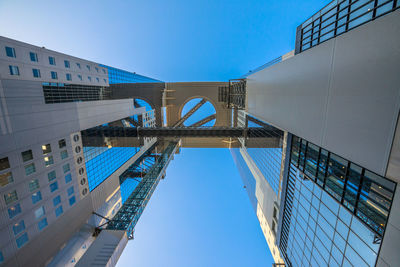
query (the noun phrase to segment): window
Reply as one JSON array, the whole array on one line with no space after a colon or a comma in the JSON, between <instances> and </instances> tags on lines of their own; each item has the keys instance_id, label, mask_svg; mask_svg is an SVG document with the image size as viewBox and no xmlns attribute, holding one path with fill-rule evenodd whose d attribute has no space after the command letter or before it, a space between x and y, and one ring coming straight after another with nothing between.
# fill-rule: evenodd
<instances>
[{"instance_id":1,"label":"window","mask_svg":"<svg viewBox=\"0 0 400 267\"><path fill-rule=\"evenodd\" d=\"M65 176L65 182L68 183L72 181L72 179L71 174L69 174Z\"/></svg>"},{"instance_id":2,"label":"window","mask_svg":"<svg viewBox=\"0 0 400 267\"><path fill-rule=\"evenodd\" d=\"M97 82L99 83L99 79L100 78L96 77Z\"/></svg>"},{"instance_id":3,"label":"window","mask_svg":"<svg viewBox=\"0 0 400 267\"><path fill-rule=\"evenodd\" d=\"M59 148L62 149L60 148L66 147L66 143L65 139L60 139L62 140L59 140L58 144L59 142Z\"/></svg>"},{"instance_id":4,"label":"window","mask_svg":"<svg viewBox=\"0 0 400 267\"><path fill-rule=\"evenodd\" d=\"M20 248L29 241L28 235L25 231L25 233L21 235L21 236L16 239L16 241L18 248Z\"/></svg>"},{"instance_id":5,"label":"window","mask_svg":"<svg viewBox=\"0 0 400 267\"><path fill-rule=\"evenodd\" d=\"M9 193L4 195L4 197L6 205L8 205L18 200L18 198L16 190L14 190L10 192Z\"/></svg>"},{"instance_id":6,"label":"window","mask_svg":"<svg viewBox=\"0 0 400 267\"><path fill-rule=\"evenodd\" d=\"M32 193L31 199L32 197L32 204L36 204L38 202L42 200L42 196L40 191L37 192L33 194Z\"/></svg>"},{"instance_id":7,"label":"window","mask_svg":"<svg viewBox=\"0 0 400 267\"><path fill-rule=\"evenodd\" d=\"M55 182L51 184L50 185L50 191L53 192L57 190L58 188L58 184L59 183Z\"/></svg>"},{"instance_id":8,"label":"window","mask_svg":"<svg viewBox=\"0 0 400 267\"><path fill-rule=\"evenodd\" d=\"M63 209L62 206L59 206L59 207L55 209L55 211L56 217L57 217L63 213Z\"/></svg>"},{"instance_id":9,"label":"window","mask_svg":"<svg viewBox=\"0 0 400 267\"><path fill-rule=\"evenodd\" d=\"M38 219L44 216L45 215L45 211L44 206L42 206L40 207L34 211L35 217L37 219Z\"/></svg>"},{"instance_id":10,"label":"window","mask_svg":"<svg viewBox=\"0 0 400 267\"><path fill-rule=\"evenodd\" d=\"M54 164L53 156L47 156L49 157L44 157L45 165L47 167L53 164Z\"/></svg>"},{"instance_id":11,"label":"window","mask_svg":"<svg viewBox=\"0 0 400 267\"><path fill-rule=\"evenodd\" d=\"M10 72L10 75L14 75L19 76L20 74L18 66L11 66L10 64L9 68Z\"/></svg>"},{"instance_id":12,"label":"window","mask_svg":"<svg viewBox=\"0 0 400 267\"><path fill-rule=\"evenodd\" d=\"M88 70L90 71L90 66L88 65L86 65Z\"/></svg>"},{"instance_id":13,"label":"window","mask_svg":"<svg viewBox=\"0 0 400 267\"><path fill-rule=\"evenodd\" d=\"M62 151L60 152L61 158L62 159L64 159L68 157L68 153L67 150Z\"/></svg>"},{"instance_id":14,"label":"window","mask_svg":"<svg viewBox=\"0 0 400 267\"><path fill-rule=\"evenodd\" d=\"M56 180L56 171L52 171L48 173L48 181L50 182L54 180L55 178Z\"/></svg>"},{"instance_id":15,"label":"window","mask_svg":"<svg viewBox=\"0 0 400 267\"><path fill-rule=\"evenodd\" d=\"M68 60L64 60L65 69L66 68L70 68L70 62Z\"/></svg>"},{"instance_id":16,"label":"window","mask_svg":"<svg viewBox=\"0 0 400 267\"><path fill-rule=\"evenodd\" d=\"M52 65L56 65L56 62L54 57L49 56L49 64Z\"/></svg>"},{"instance_id":17,"label":"window","mask_svg":"<svg viewBox=\"0 0 400 267\"><path fill-rule=\"evenodd\" d=\"M13 229L14 235L18 235L20 233L25 230L25 225L23 220L19 221L19 222L14 224L13 227Z\"/></svg>"},{"instance_id":18,"label":"window","mask_svg":"<svg viewBox=\"0 0 400 267\"><path fill-rule=\"evenodd\" d=\"M0 171L10 168L8 157L4 157L6 158L1 158L0 161Z\"/></svg>"},{"instance_id":19,"label":"window","mask_svg":"<svg viewBox=\"0 0 400 267\"><path fill-rule=\"evenodd\" d=\"M38 229L41 230L47 226L48 225L47 218L46 218L42 219L42 220L38 222Z\"/></svg>"},{"instance_id":20,"label":"window","mask_svg":"<svg viewBox=\"0 0 400 267\"><path fill-rule=\"evenodd\" d=\"M33 158L32 150L28 150L26 151L25 151L21 153L23 161L24 162L26 162L32 160Z\"/></svg>"},{"instance_id":21,"label":"window","mask_svg":"<svg viewBox=\"0 0 400 267\"><path fill-rule=\"evenodd\" d=\"M106 70L104 69L102 69L103 73L106 74Z\"/></svg>"},{"instance_id":22,"label":"window","mask_svg":"<svg viewBox=\"0 0 400 267\"><path fill-rule=\"evenodd\" d=\"M33 62L38 62L38 58L36 53L32 52L30 52L30 60Z\"/></svg>"},{"instance_id":23,"label":"window","mask_svg":"<svg viewBox=\"0 0 400 267\"><path fill-rule=\"evenodd\" d=\"M38 179L34 179L30 181L29 184L29 191L32 192L36 190L40 187L39 184Z\"/></svg>"},{"instance_id":24,"label":"window","mask_svg":"<svg viewBox=\"0 0 400 267\"><path fill-rule=\"evenodd\" d=\"M99 71L98 67L95 67L97 73L98 71L99 73Z\"/></svg>"},{"instance_id":25,"label":"window","mask_svg":"<svg viewBox=\"0 0 400 267\"><path fill-rule=\"evenodd\" d=\"M66 80L71 81L72 79L72 75L68 73L66 75Z\"/></svg>"},{"instance_id":26,"label":"window","mask_svg":"<svg viewBox=\"0 0 400 267\"><path fill-rule=\"evenodd\" d=\"M76 200L75 196L74 196L70 198L69 201L70 206L75 205L73 204L77 201Z\"/></svg>"},{"instance_id":27,"label":"window","mask_svg":"<svg viewBox=\"0 0 400 267\"><path fill-rule=\"evenodd\" d=\"M61 203L61 198L59 195L53 199L53 204L56 208L57 205Z\"/></svg>"},{"instance_id":28,"label":"window","mask_svg":"<svg viewBox=\"0 0 400 267\"><path fill-rule=\"evenodd\" d=\"M36 172L36 169L34 163L32 163L27 165L23 168L25 168L25 172L27 176Z\"/></svg>"},{"instance_id":29,"label":"window","mask_svg":"<svg viewBox=\"0 0 400 267\"><path fill-rule=\"evenodd\" d=\"M63 167L64 174L65 173L67 172L70 171L70 165L69 164L65 164Z\"/></svg>"},{"instance_id":30,"label":"window","mask_svg":"<svg viewBox=\"0 0 400 267\"><path fill-rule=\"evenodd\" d=\"M107 82L107 80L105 79L103 79L106 84Z\"/></svg>"},{"instance_id":31,"label":"window","mask_svg":"<svg viewBox=\"0 0 400 267\"><path fill-rule=\"evenodd\" d=\"M15 205L8 208L8 210L9 218L11 219L13 218L20 213L21 213L21 208L19 203Z\"/></svg>"},{"instance_id":32,"label":"window","mask_svg":"<svg viewBox=\"0 0 400 267\"><path fill-rule=\"evenodd\" d=\"M76 63L77 66L80 70L81 68L81 64L80 63Z\"/></svg>"},{"instance_id":33,"label":"window","mask_svg":"<svg viewBox=\"0 0 400 267\"><path fill-rule=\"evenodd\" d=\"M7 173L0 174L0 186L2 187L7 185L13 182L13 177L11 172L5 172Z\"/></svg>"},{"instance_id":34,"label":"window","mask_svg":"<svg viewBox=\"0 0 400 267\"><path fill-rule=\"evenodd\" d=\"M4 260L4 257L1 251L0 252L0 262L1 264Z\"/></svg>"},{"instance_id":35,"label":"window","mask_svg":"<svg viewBox=\"0 0 400 267\"><path fill-rule=\"evenodd\" d=\"M51 78L54 79L58 79L58 77L57 72L51 71Z\"/></svg>"},{"instance_id":36,"label":"window","mask_svg":"<svg viewBox=\"0 0 400 267\"><path fill-rule=\"evenodd\" d=\"M40 71L39 69L32 69L33 73L33 77L38 78L42 77L41 76Z\"/></svg>"},{"instance_id":37,"label":"window","mask_svg":"<svg viewBox=\"0 0 400 267\"><path fill-rule=\"evenodd\" d=\"M50 144L46 144L48 145L42 145L42 148L43 154L47 154L51 152L51 148Z\"/></svg>"},{"instance_id":38,"label":"window","mask_svg":"<svg viewBox=\"0 0 400 267\"><path fill-rule=\"evenodd\" d=\"M88 75L88 80L91 81L91 77L89 76Z\"/></svg>"},{"instance_id":39,"label":"window","mask_svg":"<svg viewBox=\"0 0 400 267\"><path fill-rule=\"evenodd\" d=\"M77 75L81 82L82 80L82 75L79 74Z\"/></svg>"},{"instance_id":40,"label":"window","mask_svg":"<svg viewBox=\"0 0 400 267\"><path fill-rule=\"evenodd\" d=\"M74 190L73 186L67 189L68 196L72 196L70 195L74 194Z\"/></svg>"},{"instance_id":41,"label":"window","mask_svg":"<svg viewBox=\"0 0 400 267\"><path fill-rule=\"evenodd\" d=\"M11 47L5 47L6 51L6 55L9 57L13 57L15 58L16 56L15 49Z\"/></svg>"}]
</instances>

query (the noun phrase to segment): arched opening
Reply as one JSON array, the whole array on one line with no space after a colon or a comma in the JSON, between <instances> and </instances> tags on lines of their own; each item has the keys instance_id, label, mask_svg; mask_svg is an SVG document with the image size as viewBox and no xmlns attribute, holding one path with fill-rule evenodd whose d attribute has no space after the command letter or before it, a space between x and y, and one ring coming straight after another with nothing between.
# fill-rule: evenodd
<instances>
[{"instance_id":1,"label":"arched opening","mask_svg":"<svg viewBox=\"0 0 400 267\"><path fill-rule=\"evenodd\" d=\"M205 126L209 127L214 126L216 119L216 110L214 106L211 102L204 98L195 98L190 100L186 103L182 109L179 124L175 126L191 126L196 127Z\"/></svg>"}]
</instances>

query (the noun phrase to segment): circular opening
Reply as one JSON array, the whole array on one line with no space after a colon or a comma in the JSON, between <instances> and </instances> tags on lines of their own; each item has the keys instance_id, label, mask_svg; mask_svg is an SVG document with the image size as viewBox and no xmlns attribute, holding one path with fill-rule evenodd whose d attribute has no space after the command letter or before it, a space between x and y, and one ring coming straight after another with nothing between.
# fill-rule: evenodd
<instances>
[{"instance_id":1,"label":"circular opening","mask_svg":"<svg viewBox=\"0 0 400 267\"><path fill-rule=\"evenodd\" d=\"M83 160L82 157L78 157L77 160L77 164L81 164Z\"/></svg>"},{"instance_id":2,"label":"circular opening","mask_svg":"<svg viewBox=\"0 0 400 267\"><path fill-rule=\"evenodd\" d=\"M86 179L84 177L83 180L82 178L80 182L82 186L83 185L86 183Z\"/></svg>"},{"instance_id":3,"label":"circular opening","mask_svg":"<svg viewBox=\"0 0 400 267\"><path fill-rule=\"evenodd\" d=\"M75 134L77 135L74 135L73 139L75 142L79 141L79 135Z\"/></svg>"},{"instance_id":4,"label":"circular opening","mask_svg":"<svg viewBox=\"0 0 400 267\"><path fill-rule=\"evenodd\" d=\"M82 190L82 194L85 195L86 195L87 191L88 191L87 188L85 188Z\"/></svg>"},{"instance_id":5,"label":"circular opening","mask_svg":"<svg viewBox=\"0 0 400 267\"><path fill-rule=\"evenodd\" d=\"M79 169L79 174L82 175L84 173L84 169L82 168Z\"/></svg>"},{"instance_id":6,"label":"circular opening","mask_svg":"<svg viewBox=\"0 0 400 267\"><path fill-rule=\"evenodd\" d=\"M188 117L183 123L184 126L205 126L210 127L214 125L216 120L215 117L216 112L215 108L212 103L205 99L201 98L194 98L187 102L184 106L181 113L181 118L185 116L190 111L197 107L193 114Z\"/></svg>"},{"instance_id":7,"label":"circular opening","mask_svg":"<svg viewBox=\"0 0 400 267\"><path fill-rule=\"evenodd\" d=\"M80 146L77 146L75 149L76 153L80 153L81 149Z\"/></svg>"}]
</instances>

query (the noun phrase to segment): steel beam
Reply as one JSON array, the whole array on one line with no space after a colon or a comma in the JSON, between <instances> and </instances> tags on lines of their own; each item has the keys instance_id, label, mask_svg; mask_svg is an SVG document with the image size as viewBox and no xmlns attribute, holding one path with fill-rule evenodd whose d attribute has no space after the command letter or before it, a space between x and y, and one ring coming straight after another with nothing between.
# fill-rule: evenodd
<instances>
[{"instance_id":1,"label":"steel beam","mask_svg":"<svg viewBox=\"0 0 400 267\"><path fill-rule=\"evenodd\" d=\"M152 128L148 127L143 127L135 128L131 127L127 128L119 127L100 126L81 131L83 140L98 136L111 137L247 137L251 138L274 137L279 137L283 136L283 132L269 128L255 127L246 128L234 127L184 127L180 128L170 127L156 127Z\"/></svg>"},{"instance_id":2,"label":"steel beam","mask_svg":"<svg viewBox=\"0 0 400 267\"><path fill-rule=\"evenodd\" d=\"M215 119L216 119L216 114L211 114L213 115L208 116L191 125L188 127L199 127Z\"/></svg>"},{"instance_id":3,"label":"steel beam","mask_svg":"<svg viewBox=\"0 0 400 267\"><path fill-rule=\"evenodd\" d=\"M186 120L187 119L197 111L200 107L206 103L206 101L204 98L190 110L179 120L172 126L174 127L178 127L182 125Z\"/></svg>"}]
</instances>

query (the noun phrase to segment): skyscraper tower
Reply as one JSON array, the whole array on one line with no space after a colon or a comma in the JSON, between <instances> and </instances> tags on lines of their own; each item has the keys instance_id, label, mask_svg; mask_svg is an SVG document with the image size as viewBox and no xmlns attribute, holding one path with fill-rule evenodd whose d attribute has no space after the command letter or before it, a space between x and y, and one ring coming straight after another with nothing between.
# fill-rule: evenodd
<instances>
[{"instance_id":1,"label":"skyscraper tower","mask_svg":"<svg viewBox=\"0 0 400 267\"><path fill-rule=\"evenodd\" d=\"M398 45L400 41L400 1L390 0L383 3L379 1L334 1L297 27L295 50L288 53L236 79L225 82L201 82L169 83L6 38L0 36L0 206L0 264L4 266L66 266L115 265L128 240L133 239L135 226L160 181L165 178L167 166L181 147L218 147L230 149L276 265L295 266L398 266L400 259L398 251L400 240L399 154L400 56ZM208 105L213 107L212 113L200 117L200 110Z\"/></svg>"}]
</instances>

